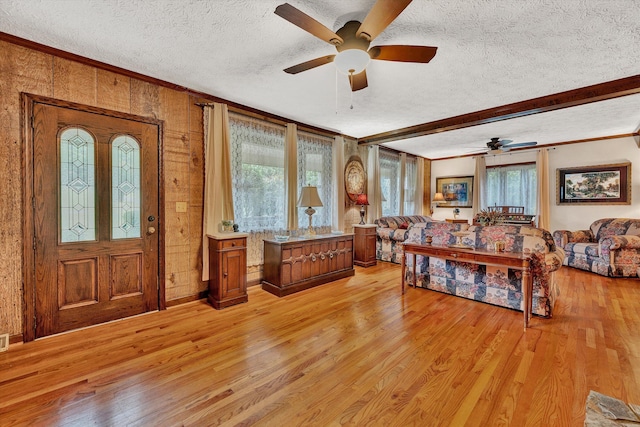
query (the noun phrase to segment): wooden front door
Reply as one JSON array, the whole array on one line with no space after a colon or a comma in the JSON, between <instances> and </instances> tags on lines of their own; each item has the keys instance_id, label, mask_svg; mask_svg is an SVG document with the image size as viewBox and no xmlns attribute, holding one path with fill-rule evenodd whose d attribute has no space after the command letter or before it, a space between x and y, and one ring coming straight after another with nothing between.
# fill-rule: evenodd
<instances>
[{"instance_id":1,"label":"wooden front door","mask_svg":"<svg viewBox=\"0 0 640 427\"><path fill-rule=\"evenodd\" d=\"M35 308L35 338L159 309L158 273L159 229L159 125L56 105L35 102L32 108L33 204L34 248L33 297Z\"/></svg>"}]
</instances>

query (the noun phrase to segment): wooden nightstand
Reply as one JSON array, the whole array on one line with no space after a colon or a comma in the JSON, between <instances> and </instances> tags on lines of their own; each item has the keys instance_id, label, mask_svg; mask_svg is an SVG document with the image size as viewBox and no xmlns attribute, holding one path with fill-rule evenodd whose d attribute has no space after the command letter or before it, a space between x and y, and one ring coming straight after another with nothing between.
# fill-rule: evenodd
<instances>
[{"instance_id":1,"label":"wooden nightstand","mask_svg":"<svg viewBox=\"0 0 640 427\"><path fill-rule=\"evenodd\" d=\"M466 219L460 219L454 218L456 219L448 218L445 220L450 223L457 223L468 224L468 220Z\"/></svg>"},{"instance_id":2,"label":"wooden nightstand","mask_svg":"<svg viewBox=\"0 0 640 427\"><path fill-rule=\"evenodd\" d=\"M354 259L354 264L363 267L369 267L377 264L376 255L376 230L377 226L374 224L363 224L365 225L354 224L354 244L355 248Z\"/></svg>"},{"instance_id":3,"label":"wooden nightstand","mask_svg":"<svg viewBox=\"0 0 640 427\"><path fill-rule=\"evenodd\" d=\"M228 233L223 235L209 236L209 269L210 273L208 302L215 308L220 309L248 301L246 286L246 233Z\"/></svg>"}]
</instances>

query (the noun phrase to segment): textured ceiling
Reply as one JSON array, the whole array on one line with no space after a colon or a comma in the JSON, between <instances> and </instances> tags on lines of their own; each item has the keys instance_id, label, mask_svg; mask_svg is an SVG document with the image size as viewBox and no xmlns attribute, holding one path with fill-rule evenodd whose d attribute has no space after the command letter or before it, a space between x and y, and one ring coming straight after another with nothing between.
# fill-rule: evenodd
<instances>
[{"instance_id":1,"label":"textured ceiling","mask_svg":"<svg viewBox=\"0 0 640 427\"><path fill-rule=\"evenodd\" d=\"M640 0L415 0L371 44L408 44L438 46L438 52L430 64L419 64L372 61L367 69L369 88L351 94L346 76L338 75L332 63L293 76L283 72L283 68L335 52L334 48L272 13L282 0L0 0L0 31L184 86L300 122L357 137L362 137L639 74L640 70ZM484 147L489 138L496 136L518 142L535 140L542 144L631 133L640 126L640 95L634 95L571 108L385 144L391 147L433 159L462 154ZM288 0L291 4L335 31L350 19L363 20L375 0Z\"/></svg>"}]
</instances>

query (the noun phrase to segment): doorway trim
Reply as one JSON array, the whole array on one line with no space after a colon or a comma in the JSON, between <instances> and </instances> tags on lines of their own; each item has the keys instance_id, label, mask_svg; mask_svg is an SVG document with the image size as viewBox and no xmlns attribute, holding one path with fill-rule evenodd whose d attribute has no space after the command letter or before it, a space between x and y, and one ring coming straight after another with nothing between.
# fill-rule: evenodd
<instances>
[{"instance_id":1,"label":"doorway trim","mask_svg":"<svg viewBox=\"0 0 640 427\"><path fill-rule=\"evenodd\" d=\"M164 122L158 119L105 109L28 93L21 93L21 130L23 150L22 166L23 198L22 202L23 230L23 258L23 342L33 341L35 337L36 319L35 301L36 277L35 252L34 183L34 125L32 121L35 104L42 104L102 115L109 117L139 122L158 126L158 210L159 214L158 225L158 310L166 310L165 283L165 251L164 247L165 231L164 175L163 144L163 130Z\"/></svg>"}]
</instances>

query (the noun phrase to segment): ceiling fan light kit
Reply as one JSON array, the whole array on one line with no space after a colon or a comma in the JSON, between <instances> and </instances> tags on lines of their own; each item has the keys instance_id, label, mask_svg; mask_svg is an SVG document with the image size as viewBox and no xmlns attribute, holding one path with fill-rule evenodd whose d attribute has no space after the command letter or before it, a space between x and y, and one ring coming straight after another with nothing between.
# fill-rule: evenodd
<instances>
[{"instance_id":1,"label":"ceiling fan light kit","mask_svg":"<svg viewBox=\"0 0 640 427\"><path fill-rule=\"evenodd\" d=\"M375 46L369 49L371 41L376 37L410 4L412 0L377 0L362 23L358 21L350 21L335 32L286 2L275 9L274 13L293 24L324 41L334 46L339 53L335 55L329 55L314 59L286 68L285 72L294 74L333 62L341 73L349 76L351 91L357 91L367 87L366 69L371 59L401 62L428 63L436 54L437 47L400 45Z\"/></svg>"}]
</instances>

